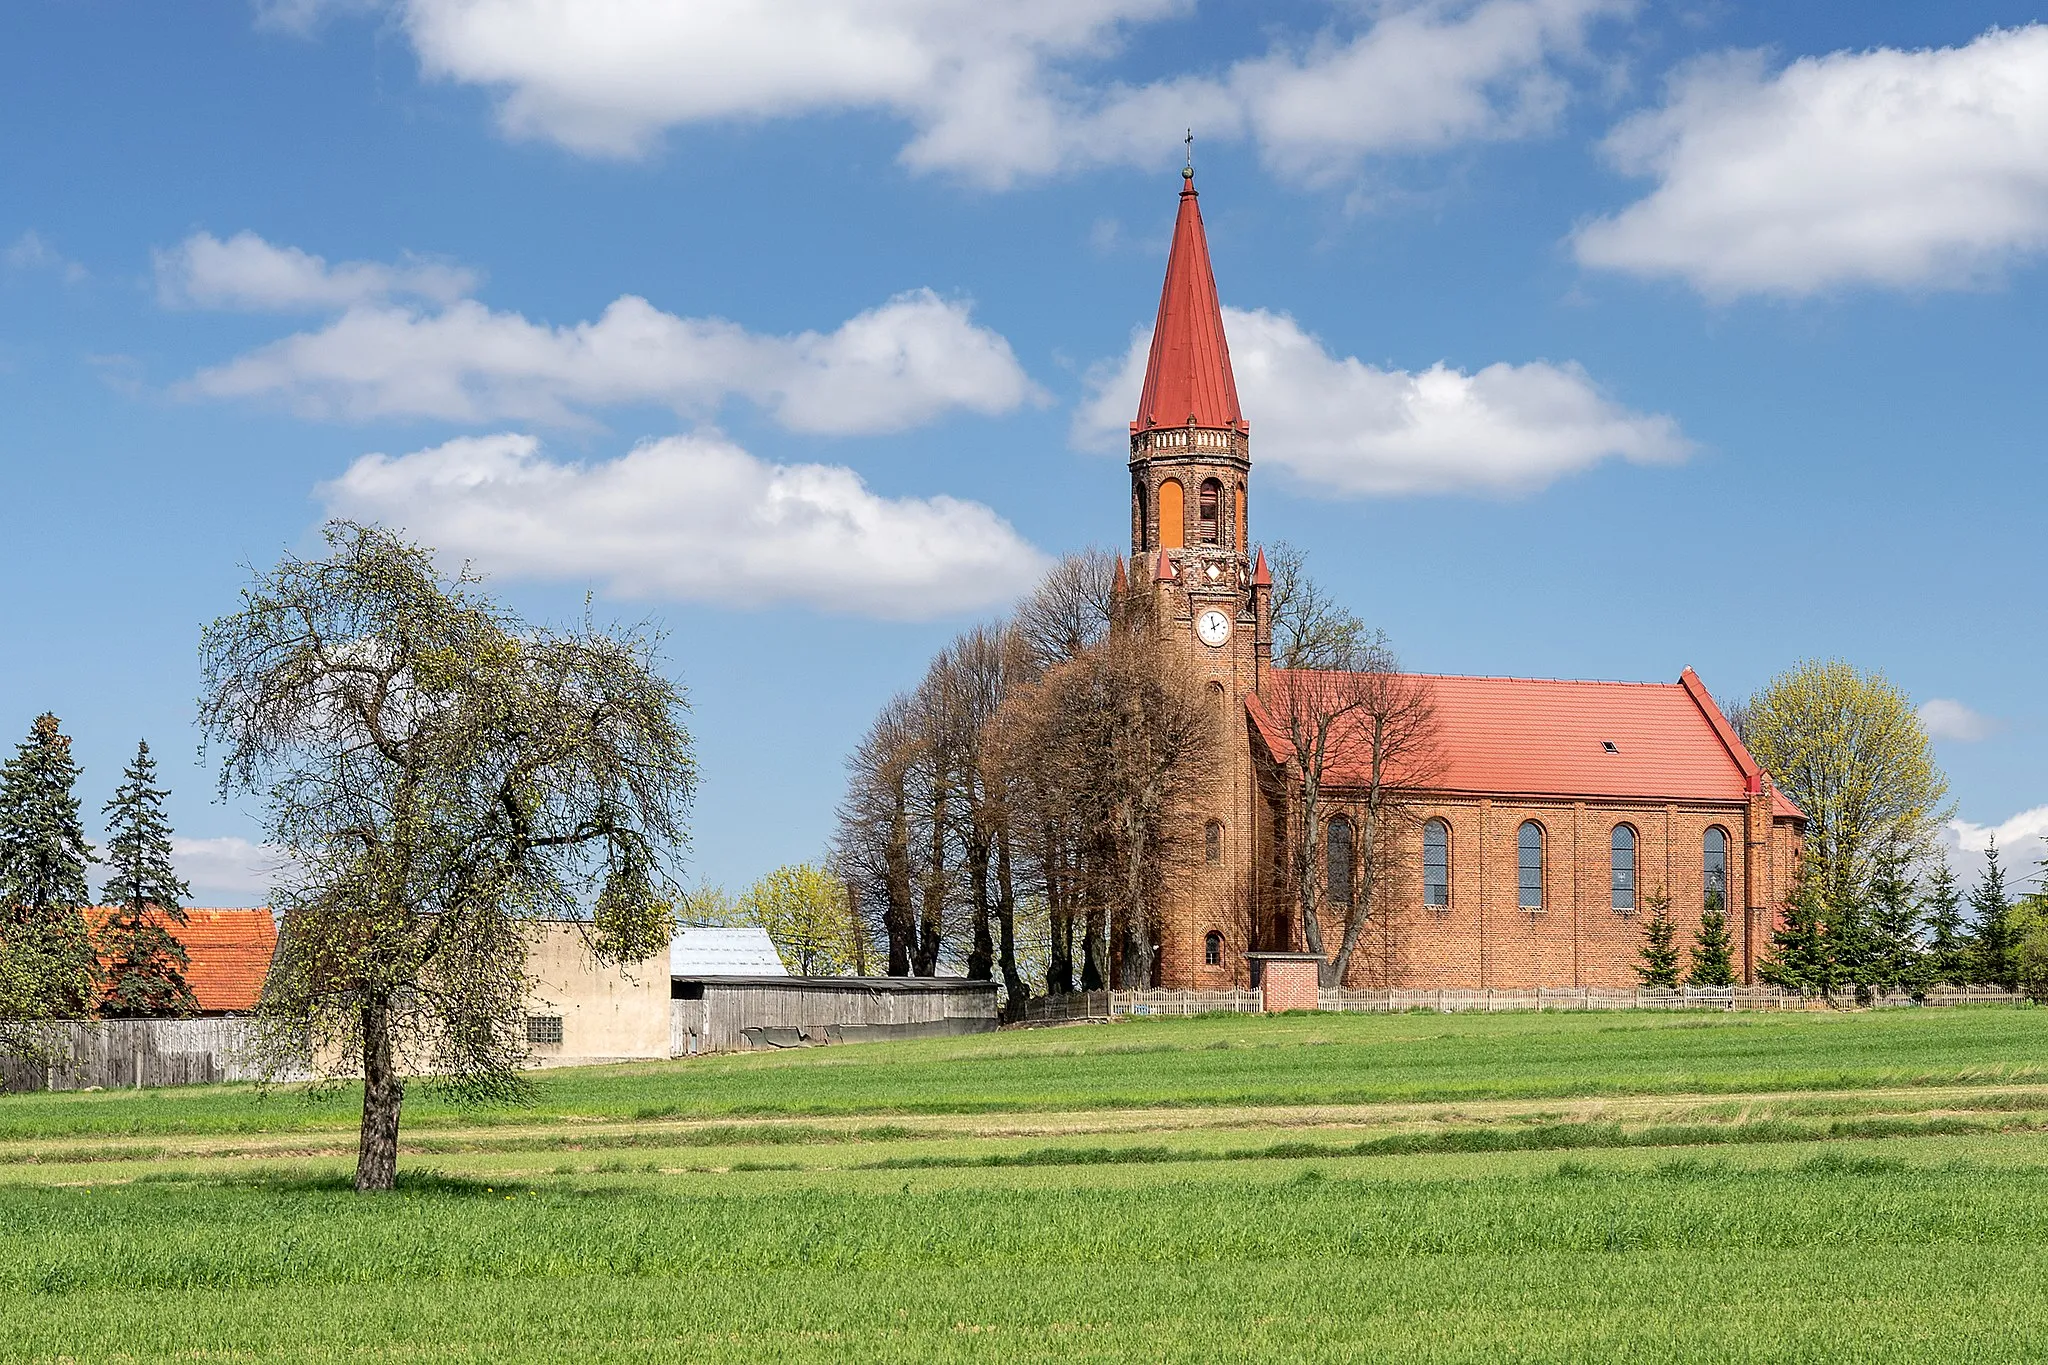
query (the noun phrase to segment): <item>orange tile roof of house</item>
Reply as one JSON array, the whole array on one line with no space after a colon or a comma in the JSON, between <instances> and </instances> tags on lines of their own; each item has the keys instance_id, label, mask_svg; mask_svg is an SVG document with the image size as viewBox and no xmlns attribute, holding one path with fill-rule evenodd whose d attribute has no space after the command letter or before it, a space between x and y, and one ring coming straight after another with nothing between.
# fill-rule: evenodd
<instances>
[{"instance_id":1,"label":"orange tile roof of house","mask_svg":"<svg viewBox=\"0 0 2048 1365\"><path fill-rule=\"evenodd\" d=\"M268 908L187 908L188 924L170 927L191 959L184 973L203 1013L244 1013L254 1008L275 949L277 935L274 917ZM96 932L110 911L102 907L89 912Z\"/></svg>"},{"instance_id":2,"label":"orange tile roof of house","mask_svg":"<svg viewBox=\"0 0 2048 1365\"><path fill-rule=\"evenodd\" d=\"M1760 786L1763 773L1689 668L1677 684L1660 684L1416 675L1431 688L1439 732L1437 769L1424 784L1428 789L1452 792L1655 800L1743 801ZM1326 780L1339 787L1364 783L1359 740L1340 726ZM1247 698L1247 710L1268 749L1283 761L1293 754L1284 730L1265 701L1255 694ZM1275 669L1266 690L1281 706L1294 674ZM1803 820L1803 812L1772 785L1774 815Z\"/></svg>"}]
</instances>

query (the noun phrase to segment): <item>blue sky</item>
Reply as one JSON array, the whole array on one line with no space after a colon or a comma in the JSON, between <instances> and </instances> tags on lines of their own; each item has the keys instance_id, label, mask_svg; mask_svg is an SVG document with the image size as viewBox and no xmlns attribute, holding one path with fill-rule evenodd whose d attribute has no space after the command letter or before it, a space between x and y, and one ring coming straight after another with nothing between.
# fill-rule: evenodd
<instances>
[{"instance_id":1,"label":"blue sky","mask_svg":"<svg viewBox=\"0 0 2048 1365\"><path fill-rule=\"evenodd\" d=\"M956 629L1003 609L1050 554L1123 539L1129 362L1156 305L1185 126L1194 125L1202 202L1253 436L1252 536L1306 547L1314 570L1421 670L1665 680L1691 664L1720 696L1742 696L1803 657L1836 656L1885 671L1928 708L1968 854L1993 829L2023 859L2048 835L2048 726L2041 562L2048 168L2048 33L2018 4L1631 5L1619 0L1255 4L1053 0L1015 8L963 1L293 0L251 6L24 0L0 19L0 436L6 495L0 730L52 708L75 735L94 811L141 736L164 757L185 864L202 902L258 901L254 810L215 802L192 726L198 627L330 512L383 518L483 567L524 612L656 621L691 699L703 771L692 871L732 886L824 846L849 745Z\"/></svg>"}]
</instances>

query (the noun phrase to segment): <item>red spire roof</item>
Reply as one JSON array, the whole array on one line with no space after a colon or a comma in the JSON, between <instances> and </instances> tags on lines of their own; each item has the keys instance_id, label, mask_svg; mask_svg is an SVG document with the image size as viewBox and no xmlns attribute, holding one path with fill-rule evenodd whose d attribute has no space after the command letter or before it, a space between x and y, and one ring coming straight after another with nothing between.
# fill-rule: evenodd
<instances>
[{"instance_id":1,"label":"red spire roof","mask_svg":"<svg viewBox=\"0 0 2048 1365\"><path fill-rule=\"evenodd\" d=\"M1189 425L1249 431L1241 413L1192 173L1187 169L1151 346L1147 370L1133 431Z\"/></svg>"}]
</instances>

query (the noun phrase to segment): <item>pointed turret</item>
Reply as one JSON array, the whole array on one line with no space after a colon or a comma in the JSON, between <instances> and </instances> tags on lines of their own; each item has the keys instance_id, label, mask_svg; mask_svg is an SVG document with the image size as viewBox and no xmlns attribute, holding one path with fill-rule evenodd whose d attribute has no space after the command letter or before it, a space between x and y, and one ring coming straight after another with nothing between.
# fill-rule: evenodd
<instances>
[{"instance_id":1,"label":"pointed turret","mask_svg":"<svg viewBox=\"0 0 2048 1365\"><path fill-rule=\"evenodd\" d=\"M1223 428L1242 433L1249 431L1240 408L1191 168L1185 171L1177 218L1138 411L1130 429L1135 433L1161 427Z\"/></svg>"},{"instance_id":2,"label":"pointed turret","mask_svg":"<svg viewBox=\"0 0 2048 1365\"><path fill-rule=\"evenodd\" d=\"M1120 601L1128 591L1128 584L1123 559L1120 555L1114 558L1112 592L1116 600Z\"/></svg>"},{"instance_id":3,"label":"pointed turret","mask_svg":"<svg viewBox=\"0 0 2048 1365\"><path fill-rule=\"evenodd\" d=\"M1257 553L1251 580L1254 587L1270 587L1272 582L1269 568L1261 546Z\"/></svg>"}]
</instances>

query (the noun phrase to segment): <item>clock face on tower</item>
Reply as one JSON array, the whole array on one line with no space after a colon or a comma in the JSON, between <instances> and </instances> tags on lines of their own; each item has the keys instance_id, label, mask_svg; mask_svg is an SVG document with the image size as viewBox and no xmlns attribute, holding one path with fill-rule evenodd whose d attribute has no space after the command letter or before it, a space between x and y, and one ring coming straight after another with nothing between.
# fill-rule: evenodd
<instances>
[{"instance_id":1,"label":"clock face on tower","mask_svg":"<svg viewBox=\"0 0 2048 1365\"><path fill-rule=\"evenodd\" d=\"M1231 633L1231 623L1229 617L1221 610L1210 608L1202 612L1197 619L1195 627L1198 638L1206 645L1219 648L1229 640Z\"/></svg>"}]
</instances>

